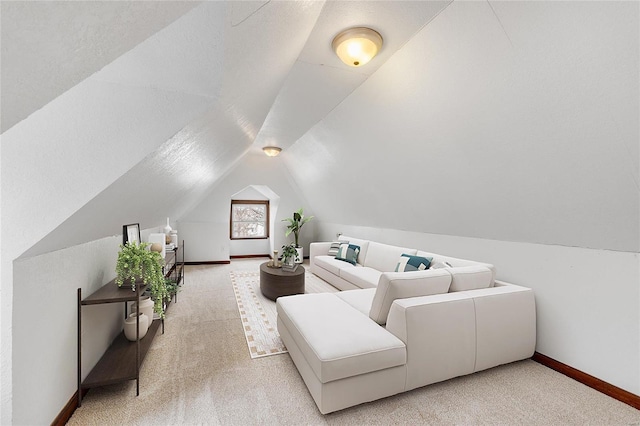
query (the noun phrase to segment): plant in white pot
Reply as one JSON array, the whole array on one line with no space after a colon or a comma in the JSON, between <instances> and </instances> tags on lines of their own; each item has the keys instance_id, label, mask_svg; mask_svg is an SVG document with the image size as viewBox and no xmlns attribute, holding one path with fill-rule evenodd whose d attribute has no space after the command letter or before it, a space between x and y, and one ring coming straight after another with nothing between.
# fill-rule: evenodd
<instances>
[{"instance_id":1,"label":"plant in white pot","mask_svg":"<svg viewBox=\"0 0 640 426\"><path fill-rule=\"evenodd\" d=\"M282 267L285 269L294 269L295 263L300 263L299 260L300 260L299 253L297 249L293 243L282 247Z\"/></svg>"},{"instance_id":2,"label":"plant in white pot","mask_svg":"<svg viewBox=\"0 0 640 426\"><path fill-rule=\"evenodd\" d=\"M298 209L300 210L294 212L292 218L288 218L281 220L289 223L284 237L288 237L292 232L294 235L294 241L295 247L298 252L298 259L295 263L302 263L303 259L303 248L299 244L299 234L304 224L312 220L314 216L305 217L303 213L303 208Z\"/></svg>"},{"instance_id":3,"label":"plant in white pot","mask_svg":"<svg viewBox=\"0 0 640 426\"><path fill-rule=\"evenodd\" d=\"M164 301L170 297L167 288L165 279L162 268L164 261L160 253L148 249L150 244L146 243L129 242L125 245L120 245L121 250L118 254L118 258L116 266L116 271L117 275L116 280L117 285L121 286L126 283L131 284L134 291L136 290L136 286L141 284L146 285L149 290L154 303L154 311L164 318Z\"/></svg>"}]
</instances>

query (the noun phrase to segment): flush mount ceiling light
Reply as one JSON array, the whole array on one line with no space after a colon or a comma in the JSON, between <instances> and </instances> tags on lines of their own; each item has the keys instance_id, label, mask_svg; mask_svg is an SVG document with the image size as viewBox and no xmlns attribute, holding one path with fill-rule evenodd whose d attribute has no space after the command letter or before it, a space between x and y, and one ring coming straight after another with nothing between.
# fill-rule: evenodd
<instances>
[{"instance_id":1,"label":"flush mount ceiling light","mask_svg":"<svg viewBox=\"0 0 640 426\"><path fill-rule=\"evenodd\" d=\"M263 147L262 149L267 156L274 157L280 154L280 153L282 149L278 147L274 146L265 146L267 147Z\"/></svg>"},{"instance_id":2,"label":"flush mount ceiling light","mask_svg":"<svg viewBox=\"0 0 640 426\"><path fill-rule=\"evenodd\" d=\"M383 41L382 37L379 33L372 29L364 27L355 27L344 30L335 37L332 42L332 47L338 57L346 64L353 67L359 67L366 64L378 53L382 46Z\"/></svg>"}]
</instances>

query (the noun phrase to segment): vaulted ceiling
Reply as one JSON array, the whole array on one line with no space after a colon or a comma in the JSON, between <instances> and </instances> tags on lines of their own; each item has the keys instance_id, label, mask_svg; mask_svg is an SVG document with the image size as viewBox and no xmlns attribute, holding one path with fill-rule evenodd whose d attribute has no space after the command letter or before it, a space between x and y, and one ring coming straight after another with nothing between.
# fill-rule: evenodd
<instances>
[{"instance_id":1,"label":"vaulted ceiling","mask_svg":"<svg viewBox=\"0 0 640 426\"><path fill-rule=\"evenodd\" d=\"M308 197L315 214L330 222L493 239L629 251L637 251L640 244L638 85L638 2L263 1L189 2L4 2L0 2L2 47L2 259L35 255L118 233L122 224L139 222L143 228L157 226L168 216L179 217L196 205L248 154L274 144L285 148L281 162ZM345 27L367 25L381 32L385 41L381 53L364 68L352 69L341 63L329 48L332 38ZM346 170L352 178L350 186L343 181Z\"/></svg>"},{"instance_id":2,"label":"vaulted ceiling","mask_svg":"<svg viewBox=\"0 0 640 426\"><path fill-rule=\"evenodd\" d=\"M12 183L3 193L3 223L25 224L26 230L8 226L2 236L18 241L18 252L34 255L113 234L122 223L140 222L143 227L158 224L167 214L176 216L199 201L205 192L250 150L267 145L290 146L350 94L450 2L303 1L223 2L17 2L2 2L2 183ZM384 35L384 48L366 68L353 69L341 63L330 48L331 39L342 29L359 25L370 26ZM37 219L42 211L49 212L44 220Z\"/></svg>"}]
</instances>

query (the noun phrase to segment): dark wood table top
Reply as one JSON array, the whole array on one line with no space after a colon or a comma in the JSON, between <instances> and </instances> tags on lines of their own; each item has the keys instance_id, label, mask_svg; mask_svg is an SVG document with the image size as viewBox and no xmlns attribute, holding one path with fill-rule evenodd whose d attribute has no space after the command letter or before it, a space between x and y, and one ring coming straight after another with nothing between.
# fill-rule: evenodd
<instances>
[{"instance_id":1,"label":"dark wood table top","mask_svg":"<svg viewBox=\"0 0 640 426\"><path fill-rule=\"evenodd\" d=\"M282 268L273 268L267 266L268 262L260 264L260 270L271 275L283 277L288 277L295 276L304 275L305 271L304 267L300 263L297 268L294 272L287 271Z\"/></svg>"}]
</instances>

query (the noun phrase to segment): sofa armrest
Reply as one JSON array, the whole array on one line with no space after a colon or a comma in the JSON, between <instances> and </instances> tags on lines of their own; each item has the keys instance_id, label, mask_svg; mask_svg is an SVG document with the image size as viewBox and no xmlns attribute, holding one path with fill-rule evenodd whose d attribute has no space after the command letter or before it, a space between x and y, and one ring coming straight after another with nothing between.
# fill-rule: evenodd
<instances>
[{"instance_id":1,"label":"sofa armrest","mask_svg":"<svg viewBox=\"0 0 640 426\"><path fill-rule=\"evenodd\" d=\"M310 244L310 248L309 259L310 265L313 269L314 263L314 257L322 255L327 255L332 243L333 242L315 242Z\"/></svg>"}]
</instances>

